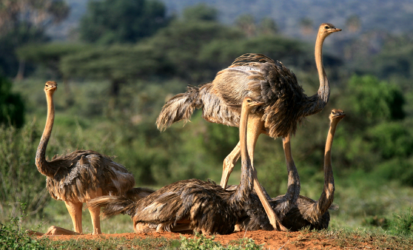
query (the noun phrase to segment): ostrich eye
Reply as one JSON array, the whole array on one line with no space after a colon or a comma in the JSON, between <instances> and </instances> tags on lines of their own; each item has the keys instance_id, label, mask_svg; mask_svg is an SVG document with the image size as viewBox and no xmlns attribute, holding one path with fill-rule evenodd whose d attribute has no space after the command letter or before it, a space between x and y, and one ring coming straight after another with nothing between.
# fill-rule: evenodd
<instances>
[{"instance_id":1,"label":"ostrich eye","mask_svg":"<svg viewBox=\"0 0 413 250\"><path fill-rule=\"evenodd\" d=\"M45 86L48 87L48 85Z\"/></svg>"},{"instance_id":2,"label":"ostrich eye","mask_svg":"<svg viewBox=\"0 0 413 250\"><path fill-rule=\"evenodd\" d=\"M251 101L252 100L248 100L246 101L250 103Z\"/></svg>"},{"instance_id":3,"label":"ostrich eye","mask_svg":"<svg viewBox=\"0 0 413 250\"><path fill-rule=\"evenodd\" d=\"M329 29L329 26L325 26L325 29Z\"/></svg>"}]
</instances>

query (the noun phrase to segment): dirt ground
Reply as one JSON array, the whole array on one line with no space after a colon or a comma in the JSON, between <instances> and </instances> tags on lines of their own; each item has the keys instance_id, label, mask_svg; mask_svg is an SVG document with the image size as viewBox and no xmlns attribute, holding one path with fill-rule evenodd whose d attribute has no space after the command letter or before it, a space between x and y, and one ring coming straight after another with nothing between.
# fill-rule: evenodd
<instances>
[{"instance_id":1,"label":"dirt ground","mask_svg":"<svg viewBox=\"0 0 413 250\"><path fill-rule=\"evenodd\" d=\"M334 236L329 237L324 235L323 237L315 233L309 232L291 232L263 231L259 230L259 231L233 233L228 235L216 235L215 240L225 245L233 241L238 241L244 238L250 238L254 240L256 244L264 244L264 249L287 249L291 250L298 249L350 249L347 247L339 247L339 241L333 238ZM123 237L129 239L138 238L145 238L150 237L155 238L180 239L180 235L176 233L169 233L148 233L138 234L134 233L114 234L105 234L98 236L90 235L62 236L47 236L54 240L86 239L94 239L98 240L104 237ZM370 244L365 243L352 249L375 249ZM191 238L195 236L188 234L183 234L183 236Z\"/></svg>"}]
</instances>

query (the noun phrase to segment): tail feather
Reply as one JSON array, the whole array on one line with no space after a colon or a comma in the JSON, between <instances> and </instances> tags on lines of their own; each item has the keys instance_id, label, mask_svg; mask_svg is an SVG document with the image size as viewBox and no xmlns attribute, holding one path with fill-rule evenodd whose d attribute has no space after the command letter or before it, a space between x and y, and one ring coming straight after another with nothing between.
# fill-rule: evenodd
<instances>
[{"instance_id":1,"label":"tail feather","mask_svg":"<svg viewBox=\"0 0 413 250\"><path fill-rule=\"evenodd\" d=\"M183 120L186 122L189 120L193 113L196 108L200 108L202 105L198 97L199 93L199 87L189 86L187 88L187 92L176 95L169 100L163 107L158 117L156 122L158 129L162 131L176 122Z\"/></svg>"},{"instance_id":2,"label":"tail feather","mask_svg":"<svg viewBox=\"0 0 413 250\"><path fill-rule=\"evenodd\" d=\"M88 206L92 208L97 208L102 207L102 218L111 217L121 214L126 214L132 216L135 214L136 209L138 205L137 201L145 197L154 192L153 190L145 188L134 188L129 190L124 194L120 196L103 196L94 199L88 202Z\"/></svg>"}]
</instances>

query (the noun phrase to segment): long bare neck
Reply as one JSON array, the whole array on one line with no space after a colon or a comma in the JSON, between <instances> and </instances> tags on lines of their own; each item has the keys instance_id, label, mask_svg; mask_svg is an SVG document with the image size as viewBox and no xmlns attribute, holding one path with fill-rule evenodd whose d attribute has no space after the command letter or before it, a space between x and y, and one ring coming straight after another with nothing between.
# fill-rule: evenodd
<instances>
[{"instance_id":1,"label":"long bare neck","mask_svg":"<svg viewBox=\"0 0 413 250\"><path fill-rule=\"evenodd\" d=\"M241 180L233 197L235 198L237 202L243 201L249 197L253 186L253 175L251 159L250 159L247 148L247 128L249 112L249 108L243 105L241 113L240 123L239 130L241 153Z\"/></svg>"},{"instance_id":2,"label":"long bare neck","mask_svg":"<svg viewBox=\"0 0 413 250\"><path fill-rule=\"evenodd\" d=\"M315 58L320 84L320 86L318 91L318 95L319 99L322 103L320 104L324 104L323 107L326 105L329 100L330 91L328 79L323 66L322 51L323 44L325 37L324 35L319 34L317 37L315 48Z\"/></svg>"},{"instance_id":3,"label":"long bare neck","mask_svg":"<svg viewBox=\"0 0 413 250\"><path fill-rule=\"evenodd\" d=\"M55 113L54 110L54 106L52 93L46 92L47 108L47 115L46 124L39 144L37 149L36 156L36 165L39 172L44 175L49 177L53 177L55 173L56 169L50 166L50 165L46 160L46 150L49 139L50 138L53 126Z\"/></svg>"},{"instance_id":4,"label":"long bare neck","mask_svg":"<svg viewBox=\"0 0 413 250\"><path fill-rule=\"evenodd\" d=\"M286 162L288 174L288 186L286 194L282 198L280 203L278 203L280 214L285 215L290 209L293 204L295 204L298 198L300 190L300 182L298 172L296 167L292 156L291 151L290 135L286 136L288 137L283 138L283 145Z\"/></svg>"},{"instance_id":5,"label":"long bare neck","mask_svg":"<svg viewBox=\"0 0 413 250\"><path fill-rule=\"evenodd\" d=\"M308 100L310 106L303 105L306 107L302 116L308 116L320 112L325 106L329 102L330 90L328 79L323 67L322 52L323 43L325 39L325 35L319 33L316 40L315 49L315 60L319 78L320 84L317 94L312 96Z\"/></svg>"},{"instance_id":6,"label":"long bare neck","mask_svg":"<svg viewBox=\"0 0 413 250\"><path fill-rule=\"evenodd\" d=\"M330 127L327 138L326 142L324 160L324 178L325 178L323 191L319 199L316 204L317 204L318 212L320 216L324 214L329 208L333 202L334 198L334 193L335 189L333 172L331 162L331 152L334 136L338 122L338 120L333 119L330 123Z\"/></svg>"}]
</instances>

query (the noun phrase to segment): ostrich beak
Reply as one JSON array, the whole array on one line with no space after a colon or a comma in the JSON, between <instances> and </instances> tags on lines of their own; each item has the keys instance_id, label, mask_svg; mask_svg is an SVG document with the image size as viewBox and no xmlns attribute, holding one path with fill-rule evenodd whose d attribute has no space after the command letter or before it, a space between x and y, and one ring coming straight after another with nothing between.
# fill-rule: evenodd
<instances>
[{"instance_id":1,"label":"ostrich beak","mask_svg":"<svg viewBox=\"0 0 413 250\"><path fill-rule=\"evenodd\" d=\"M337 32L342 31L342 29L336 28L335 29L333 32Z\"/></svg>"},{"instance_id":2,"label":"ostrich beak","mask_svg":"<svg viewBox=\"0 0 413 250\"><path fill-rule=\"evenodd\" d=\"M256 102L252 105L255 106L260 106L266 104L263 102Z\"/></svg>"}]
</instances>

